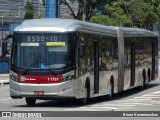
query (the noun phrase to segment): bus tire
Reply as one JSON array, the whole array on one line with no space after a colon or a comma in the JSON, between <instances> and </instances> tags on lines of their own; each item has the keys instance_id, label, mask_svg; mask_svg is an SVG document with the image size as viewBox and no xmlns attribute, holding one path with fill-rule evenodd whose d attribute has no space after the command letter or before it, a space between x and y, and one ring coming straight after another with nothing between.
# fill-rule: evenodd
<instances>
[{"instance_id":1,"label":"bus tire","mask_svg":"<svg viewBox=\"0 0 160 120\"><path fill-rule=\"evenodd\" d=\"M89 93L90 90L87 84L86 83L84 90L84 97L80 99L79 100L79 104L82 105L86 105L88 102L90 94Z\"/></svg>"},{"instance_id":2,"label":"bus tire","mask_svg":"<svg viewBox=\"0 0 160 120\"><path fill-rule=\"evenodd\" d=\"M113 97L114 89L113 85L114 87L113 80L111 80L108 88L108 97L110 101Z\"/></svg>"},{"instance_id":3,"label":"bus tire","mask_svg":"<svg viewBox=\"0 0 160 120\"><path fill-rule=\"evenodd\" d=\"M148 82L151 82L151 78L150 69L148 69L148 75L147 73L148 78Z\"/></svg>"},{"instance_id":4,"label":"bus tire","mask_svg":"<svg viewBox=\"0 0 160 120\"><path fill-rule=\"evenodd\" d=\"M142 76L143 79L141 84L141 88L142 90L146 88L146 75L145 71L143 71Z\"/></svg>"},{"instance_id":5,"label":"bus tire","mask_svg":"<svg viewBox=\"0 0 160 120\"><path fill-rule=\"evenodd\" d=\"M26 98L26 102L28 106L32 106L35 105L36 101L36 99L34 98L26 97L25 100Z\"/></svg>"}]
</instances>

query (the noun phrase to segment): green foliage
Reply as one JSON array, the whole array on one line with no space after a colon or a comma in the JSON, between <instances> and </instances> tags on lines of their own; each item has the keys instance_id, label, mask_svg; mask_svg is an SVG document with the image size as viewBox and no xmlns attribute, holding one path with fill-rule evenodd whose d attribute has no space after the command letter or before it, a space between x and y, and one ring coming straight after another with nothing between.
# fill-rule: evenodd
<instances>
[{"instance_id":1,"label":"green foliage","mask_svg":"<svg viewBox=\"0 0 160 120\"><path fill-rule=\"evenodd\" d=\"M117 26L121 25L126 26L133 26L145 28L150 29L148 30L152 29L153 24L159 22L160 22L160 0L113 0L111 3L110 0L106 0L107 2L104 10L100 12L98 10L97 12L93 17L92 15L91 21L97 23L108 25L112 25Z\"/></svg>"},{"instance_id":2,"label":"green foliage","mask_svg":"<svg viewBox=\"0 0 160 120\"><path fill-rule=\"evenodd\" d=\"M94 16L93 16L90 21L96 23L105 25L109 25L110 26L111 25L112 26L116 25L116 23L113 19L108 17L109 16L104 15L100 15L98 14Z\"/></svg>"},{"instance_id":3,"label":"green foliage","mask_svg":"<svg viewBox=\"0 0 160 120\"><path fill-rule=\"evenodd\" d=\"M102 24L101 23L105 25L110 25L114 26L124 24L131 24L131 20L129 19L128 18L124 11L120 6L115 3L111 3L113 4L106 4L105 7L105 12L104 10L102 15L99 15L101 14L96 15L91 18L91 22L95 22L97 23L97 20L96 20L98 16L98 21L105 21L103 22L98 22L98 23Z\"/></svg>"},{"instance_id":4,"label":"green foliage","mask_svg":"<svg viewBox=\"0 0 160 120\"><path fill-rule=\"evenodd\" d=\"M139 27L144 27L148 29L152 29L153 24L159 21L160 16L156 13L159 13L160 11L158 12L156 9L158 8L151 2L149 2L145 0L131 0L131 5L129 9L130 13L129 14L131 17L131 21L132 19L133 24ZM153 1L155 0L151 0Z\"/></svg>"},{"instance_id":5,"label":"green foliage","mask_svg":"<svg viewBox=\"0 0 160 120\"><path fill-rule=\"evenodd\" d=\"M25 13L26 11L24 18L27 19L33 19L34 13L34 8L32 3L28 2L27 1L25 8Z\"/></svg>"},{"instance_id":6,"label":"green foliage","mask_svg":"<svg viewBox=\"0 0 160 120\"><path fill-rule=\"evenodd\" d=\"M75 19L77 19L89 21L97 23L106 25L119 26L139 27L144 28L151 30L153 26L153 24L158 23L160 23L160 0L69 0L72 1L78 1L79 5L79 9L77 15L75 15L74 10L73 12L70 5L70 8ZM68 1L64 0L62 0L66 2Z\"/></svg>"}]
</instances>

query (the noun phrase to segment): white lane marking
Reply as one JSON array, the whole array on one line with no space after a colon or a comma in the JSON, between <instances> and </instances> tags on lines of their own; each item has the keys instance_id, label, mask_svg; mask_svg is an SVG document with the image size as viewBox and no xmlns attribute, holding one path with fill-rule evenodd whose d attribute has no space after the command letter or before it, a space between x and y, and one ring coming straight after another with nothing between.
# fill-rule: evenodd
<instances>
[{"instance_id":1,"label":"white lane marking","mask_svg":"<svg viewBox=\"0 0 160 120\"><path fill-rule=\"evenodd\" d=\"M160 93L160 91L157 91L155 92L149 94L156 94Z\"/></svg>"},{"instance_id":2,"label":"white lane marking","mask_svg":"<svg viewBox=\"0 0 160 120\"><path fill-rule=\"evenodd\" d=\"M72 110L77 111L97 111L97 109L91 109L93 108L89 109L91 108L80 109L76 108L74 109L67 109L64 111L74 111ZM100 111L99 109L98 111ZM102 110L101 109L101 111L102 111ZM104 110L103 109L103 111L104 111Z\"/></svg>"},{"instance_id":3,"label":"white lane marking","mask_svg":"<svg viewBox=\"0 0 160 120\"><path fill-rule=\"evenodd\" d=\"M111 101L111 103L106 103L106 102L101 104L97 104L91 105L86 106L73 109L67 109L70 110L86 111L98 111L96 110L100 111L111 110L122 109L134 107L139 106L145 106L156 105L160 105L160 101L158 100L154 100L154 98L159 98L160 100L160 91L158 91L151 93L142 95L137 97L134 97L130 99L122 100Z\"/></svg>"},{"instance_id":4,"label":"white lane marking","mask_svg":"<svg viewBox=\"0 0 160 120\"><path fill-rule=\"evenodd\" d=\"M150 101L151 103L156 104L160 104L160 101Z\"/></svg>"},{"instance_id":5,"label":"white lane marking","mask_svg":"<svg viewBox=\"0 0 160 120\"><path fill-rule=\"evenodd\" d=\"M7 100L11 100L13 98L6 98L4 99L0 99L0 100L4 101Z\"/></svg>"},{"instance_id":6,"label":"white lane marking","mask_svg":"<svg viewBox=\"0 0 160 120\"><path fill-rule=\"evenodd\" d=\"M160 97L160 94L145 94L147 95L142 95L146 97L152 97L150 96L155 97Z\"/></svg>"},{"instance_id":7,"label":"white lane marking","mask_svg":"<svg viewBox=\"0 0 160 120\"><path fill-rule=\"evenodd\" d=\"M159 98L160 98L159 96L142 96L138 97L133 97L136 99L140 99L138 98L142 99L146 99L144 98L148 99Z\"/></svg>"},{"instance_id":8,"label":"white lane marking","mask_svg":"<svg viewBox=\"0 0 160 120\"><path fill-rule=\"evenodd\" d=\"M131 104L136 105L153 105L147 102L141 101L131 101L133 102L128 101L127 103L127 101L123 101L121 102L114 103L115 106L117 106L117 104L126 105L133 105Z\"/></svg>"},{"instance_id":9,"label":"white lane marking","mask_svg":"<svg viewBox=\"0 0 160 120\"><path fill-rule=\"evenodd\" d=\"M67 111L74 111L72 110L77 111L98 111L96 110L101 111L106 111L106 109L109 110L115 110L120 108L110 107L101 107L103 106L95 107L92 106L90 107L85 106L87 107L82 107L70 109L67 109ZM123 106L123 108L124 108L124 107ZM126 108L127 108L127 107L126 106Z\"/></svg>"},{"instance_id":10,"label":"white lane marking","mask_svg":"<svg viewBox=\"0 0 160 120\"><path fill-rule=\"evenodd\" d=\"M123 106L129 105L127 106L132 106L132 103L126 103L128 102L124 103L122 100L122 102L110 103L103 104L99 105L92 105L87 107L97 107L101 106L103 108L104 107L108 107L112 106L116 108L117 106L121 106L125 105Z\"/></svg>"},{"instance_id":11,"label":"white lane marking","mask_svg":"<svg viewBox=\"0 0 160 120\"><path fill-rule=\"evenodd\" d=\"M143 102L148 101L150 101L152 99L150 98L132 98L134 99L129 99L126 101L132 101L130 102L139 101L145 101Z\"/></svg>"},{"instance_id":12,"label":"white lane marking","mask_svg":"<svg viewBox=\"0 0 160 120\"><path fill-rule=\"evenodd\" d=\"M102 106L103 105L99 105L89 106L87 107L103 107L101 108L110 107L116 107L114 108L121 106L134 106L136 105L128 104L118 104L120 103L116 104L112 103L114 104L106 104Z\"/></svg>"},{"instance_id":13,"label":"white lane marking","mask_svg":"<svg viewBox=\"0 0 160 120\"><path fill-rule=\"evenodd\" d=\"M81 109L93 108L97 108L108 109L118 109L118 108L110 106L87 106L85 107L78 107Z\"/></svg>"}]
</instances>

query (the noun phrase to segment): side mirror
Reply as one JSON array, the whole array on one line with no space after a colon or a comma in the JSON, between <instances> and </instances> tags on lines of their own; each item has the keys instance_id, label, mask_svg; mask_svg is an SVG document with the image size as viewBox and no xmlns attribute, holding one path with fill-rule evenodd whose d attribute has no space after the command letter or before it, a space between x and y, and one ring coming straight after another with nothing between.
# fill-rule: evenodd
<instances>
[{"instance_id":1,"label":"side mirror","mask_svg":"<svg viewBox=\"0 0 160 120\"><path fill-rule=\"evenodd\" d=\"M79 53L80 57L84 57L85 55L85 44L83 43L80 44L80 49Z\"/></svg>"},{"instance_id":2,"label":"side mirror","mask_svg":"<svg viewBox=\"0 0 160 120\"><path fill-rule=\"evenodd\" d=\"M13 38L13 35L9 35L3 40L2 45L2 56L6 56L4 55L8 54L8 52L7 47L8 43L7 39L12 38Z\"/></svg>"},{"instance_id":3,"label":"side mirror","mask_svg":"<svg viewBox=\"0 0 160 120\"><path fill-rule=\"evenodd\" d=\"M4 56L8 53L7 48L7 44L9 44L5 41L3 41L2 44L2 55Z\"/></svg>"},{"instance_id":4,"label":"side mirror","mask_svg":"<svg viewBox=\"0 0 160 120\"><path fill-rule=\"evenodd\" d=\"M10 38L13 38L13 35L9 34L11 35L6 35L8 36L4 39L6 40Z\"/></svg>"}]
</instances>

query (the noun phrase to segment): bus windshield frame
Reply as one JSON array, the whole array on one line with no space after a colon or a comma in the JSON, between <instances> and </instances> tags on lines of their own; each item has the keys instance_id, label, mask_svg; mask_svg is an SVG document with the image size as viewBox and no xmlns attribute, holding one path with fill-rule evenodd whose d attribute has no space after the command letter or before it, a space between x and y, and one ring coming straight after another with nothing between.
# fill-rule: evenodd
<instances>
[{"instance_id":1,"label":"bus windshield frame","mask_svg":"<svg viewBox=\"0 0 160 120\"><path fill-rule=\"evenodd\" d=\"M61 72L68 69L73 67L75 63L74 56L74 47L75 49L74 44L73 34L71 33L60 33L32 32L15 32L13 36L12 52L11 61L11 68L21 71L22 73L27 70L27 73L40 72L48 72L48 69L51 69L55 71Z\"/></svg>"}]
</instances>

